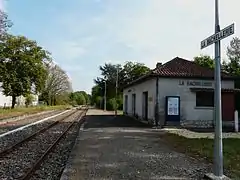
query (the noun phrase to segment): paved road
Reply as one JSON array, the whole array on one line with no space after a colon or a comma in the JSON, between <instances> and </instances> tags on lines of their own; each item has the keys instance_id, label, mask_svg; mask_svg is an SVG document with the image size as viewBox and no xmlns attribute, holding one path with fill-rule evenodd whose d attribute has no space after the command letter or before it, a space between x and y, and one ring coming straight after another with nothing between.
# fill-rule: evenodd
<instances>
[{"instance_id":1,"label":"paved road","mask_svg":"<svg viewBox=\"0 0 240 180\"><path fill-rule=\"evenodd\" d=\"M161 131L152 129L141 123L129 118L115 117L106 113L103 115L99 115L103 112L96 110L90 110L86 119L86 123L82 132L80 132L77 142L71 157L70 162L65 171L61 179L84 180L91 180L95 179L102 180L108 180L112 179L116 180L123 179L127 180L168 179L202 179L203 174L209 171L206 165L199 162L184 155L174 151L161 142Z\"/></svg>"}]
</instances>

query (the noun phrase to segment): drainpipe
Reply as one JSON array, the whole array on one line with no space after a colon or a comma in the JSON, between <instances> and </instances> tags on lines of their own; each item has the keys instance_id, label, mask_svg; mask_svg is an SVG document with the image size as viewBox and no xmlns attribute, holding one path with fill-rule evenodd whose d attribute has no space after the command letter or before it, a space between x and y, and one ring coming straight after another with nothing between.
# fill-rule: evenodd
<instances>
[{"instance_id":1,"label":"drainpipe","mask_svg":"<svg viewBox=\"0 0 240 180\"><path fill-rule=\"evenodd\" d=\"M157 75L156 80L156 96L155 111L155 124L156 126L160 126L159 119L159 88L158 83L159 85L159 78Z\"/></svg>"}]
</instances>

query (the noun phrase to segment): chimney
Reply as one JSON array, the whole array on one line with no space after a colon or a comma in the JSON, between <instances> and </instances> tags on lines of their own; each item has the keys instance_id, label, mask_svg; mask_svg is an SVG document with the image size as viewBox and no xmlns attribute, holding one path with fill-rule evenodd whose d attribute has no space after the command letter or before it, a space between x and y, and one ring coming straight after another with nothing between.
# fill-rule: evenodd
<instances>
[{"instance_id":1,"label":"chimney","mask_svg":"<svg viewBox=\"0 0 240 180\"><path fill-rule=\"evenodd\" d=\"M157 62L156 67L157 68L158 68L163 65L162 64L161 62Z\"/></svg>"}]
</instances>

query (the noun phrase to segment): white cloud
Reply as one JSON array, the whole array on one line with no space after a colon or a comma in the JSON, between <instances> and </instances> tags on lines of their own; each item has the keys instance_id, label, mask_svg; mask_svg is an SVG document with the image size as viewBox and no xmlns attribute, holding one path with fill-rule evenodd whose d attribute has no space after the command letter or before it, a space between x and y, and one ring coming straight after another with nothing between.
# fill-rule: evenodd
<instances>
[{"instance_id":1,"label":"white cloud","mask_svg":"<svg viewBox=\"0 0 240 180\"><path fill-rule=\"evenodd\" d=\"M4 1L5 0L0 0L0 10L4 10L5 12L6 8L5 10L6 4Z\"/></svg>"},{"instance_id":2,"label":"white cloud","mask_svg":"<svg viewBox=\"0 0 240 180\"><path fill-rule=\"evenodd\" d=\"M99 39L105 39L125 44L133 53L142 55L139 59L135 58L138 61L145 62L149 67L154 67L157 61L165 62L177 56L190 59L200 54L208 54L213 55L213 46L200 51L200 41L209 36L214 32L214 1L204 0L199 1L187 0L173 0L169 1L161 0L141 1L107 1L104 12L97 16L89 18L87 21L81 22L81 26L76 26L79 19L76 11L64 16L64 21L60 18L68 33L78 37L81 33L92 32L89 38L78 38L75 43L81 42L81 45L87 44L88 47L91 47L93 43L100 45ZM238 15L238 8L240 5L240 0L220 0L220 19L222 28L234 22L240 25L240 19ZM232 37L222 40L222 55L226 58L226 48ZM111 62L124 62L128 57L127 53L125 58L114 57L118 60L111 60ZM78 50L72 48L73 56ZM235 35L239 36L240 32L236 29ZM103 41L101 45L106 45L106 42Z\"/></svg>"},{"instance_id":3,"label":"white cloud","mask_svg":"<svg viewBox=\"0 0 240 180\"><path fill-rule=\"evenodd\" d=\"M128 8L116 9L109 8L107 10L102 18L106 26L106 32L113 34L116 39L116 41L124 43L128 46L140 52L145 50L150 51L149 55L149 59L159 57L160 60L166 61L176 56L181 56L190 59L194 56L198 55L202 53L213 54L213 46L201 51L200 48L200 41L209 36L214 32L214 2L207 0L196 1L188 0L173 0L169 1L161 0L152 0L142 6L135 5L130 12ZM240 0L233 0L230 2L226 0L222 0L220 4L220 19L222 28L234 22L240 25L240 17L237 15L240 4ZM229 36L227 39L223 40L222 47L222 55L226 56L225 50L231 39ZM236 31L235 35L240 35L240 31ZM146 60L147 64L149 60Z\"/></svg>"}]
</instances>

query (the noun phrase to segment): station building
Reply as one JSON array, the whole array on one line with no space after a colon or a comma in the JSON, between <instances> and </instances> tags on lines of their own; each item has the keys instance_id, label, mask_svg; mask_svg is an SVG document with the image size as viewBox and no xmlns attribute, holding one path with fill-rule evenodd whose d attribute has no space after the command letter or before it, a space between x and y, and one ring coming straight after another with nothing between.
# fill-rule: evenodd
<instances>
[{"instance_id":1,"label":"station building","mask_svg":"<svg viewBox=\"0 0 240 180\"><path fill-rule=\"evenodd\" d=\"M160 126L175 124L187 127L210 127L214 125L213 119L214 101L214 70L209 68L203 67L194 62L177 57L162 65L159 62L154 69L147 74L128 84L123 91L123 109L125 114L147 122L153 124L157 121ZM221 72L222 83L221 81L222 89L221 88L222 96L222 116L223 124L227 125L233 123L234 119L235 103L234 101L236 93L240 91L240 89L234 89L234 77L226 73Z\"/></svg>"}]
</instances>

